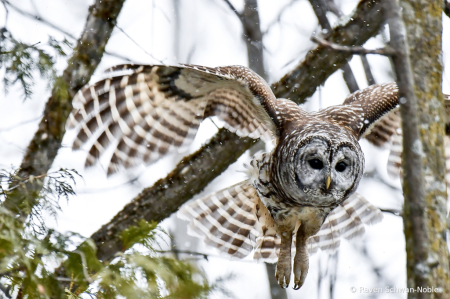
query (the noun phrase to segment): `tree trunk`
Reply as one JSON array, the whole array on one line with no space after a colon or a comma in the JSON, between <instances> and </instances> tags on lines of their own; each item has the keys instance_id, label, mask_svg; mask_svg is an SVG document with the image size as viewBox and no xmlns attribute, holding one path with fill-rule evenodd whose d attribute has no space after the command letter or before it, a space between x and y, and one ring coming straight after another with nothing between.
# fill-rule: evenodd
<instances>
[{"instance_id":1,"label":"tree trunk","mask_svg":"<svg viewBox=\"0 0 450 299\"><path fill-rule=\"evenodd\" d=\"M444 147L445 126L444 99L441 91L442 73L442 9L443 2L436 0L401 0L402 10L412 67L413 78L415 86L414 94L418 101L418 108L419 132L423 153L421 160L424 178L424 197L420 206L414 205L409 201L405 199L404 212L404 220L407 255L407 285L412 288L423 287L437 287L442 288L442 293L410 293L408 298L449 298L450 291L449 258L446 240L447 225L446 208L446 193ZM422 227L417 227L417 222L423 223Z\"/></svg>"}]
</instances>

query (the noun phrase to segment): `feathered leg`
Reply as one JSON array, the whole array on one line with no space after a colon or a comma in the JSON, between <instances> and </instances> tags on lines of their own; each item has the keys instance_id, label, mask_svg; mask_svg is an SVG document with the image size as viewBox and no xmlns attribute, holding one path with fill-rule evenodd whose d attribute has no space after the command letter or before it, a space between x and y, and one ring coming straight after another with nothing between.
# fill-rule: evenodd
<instances>
[{"instance_id":1,"label":"feathered leg","mask_svg":"<svg viewBox=\"0 0 450 299\"><path fill-rule=\"evenodd\" d=\"M303 284L307 275L309 267L309 257L306 246L307 237L301 232L302 228L301 226L297 232L296 239L296 253L294 259L294 290L298 290Z\"/></svg>"},{"instance_id":2,"label":"feathered leg","mask_svg":"<svg viewBox=\"0 0 450 299\"><path fill-rule=\"evenodd\" d=\"M287 288L289 284L290 280L291 270L291 259L292 237L293 233L291 229L283 226L279 226L277 231L281 239L280 253L279 254L276 270L276 278L279 285L283 288Z\"/></svg>"}]
</instances>

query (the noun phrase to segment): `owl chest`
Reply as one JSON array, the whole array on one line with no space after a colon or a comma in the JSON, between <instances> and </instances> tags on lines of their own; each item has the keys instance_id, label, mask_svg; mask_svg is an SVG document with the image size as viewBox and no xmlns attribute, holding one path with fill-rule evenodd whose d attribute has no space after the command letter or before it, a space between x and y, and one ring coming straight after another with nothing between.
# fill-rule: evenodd
<instances>
[{"instance_id":1,"label":"owl chest","mask_svg":"<svg viewBox=\"0 0 450 299\"><path fill-rule=\"evenodd\" d=\"M301 225L306 226L308 231L312 234L316 233L320 228L331 209L327 208L316 207L297 205L290 202L283 201L280 197L277 196L272 184L271 181L270 169L271 157L269 153L265 153L254 157L247 169L247 171L249 178L263 203L269 211L277 226L282 226L293 230L298 228Z\"/></svg>"}]
</instances>

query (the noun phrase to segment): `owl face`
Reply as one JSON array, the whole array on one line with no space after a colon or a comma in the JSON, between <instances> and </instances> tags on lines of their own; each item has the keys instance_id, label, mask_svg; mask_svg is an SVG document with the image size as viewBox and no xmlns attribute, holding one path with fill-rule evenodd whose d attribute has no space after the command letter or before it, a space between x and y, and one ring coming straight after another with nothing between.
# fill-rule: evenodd
<instances>
[{"instance_id":1,"label":"owl face","mask_svg":"<svg viewBox=\"0 0 450 299\"><path fill-rule=\"evenodd\" d=\"M281 176L277 178L277 183L282 184L285 194L290 200L302 205L323 206L332 206L340 203L351 195L356 189L362 176L364 168L364 157L358 142L344 128L330 128L326 130L322 130L320 134L300 134L292 138L286 148L292 148L288 154L282 148L279 157L282 166L279 172Z\"/></svg>"},{"instance_id":2,"label":"owl face","mask_svg":"<svg viewBox=\"0 0 450 299\"><path fill-rule=\"evenodd\" d=\"M337 144L328 138L324 137L312 137L300 143L301 145L298 149L294 159L295 182L301 194L302 199L307 201L314 199L315 203L327 205L331 203L339 202L348 196L358 184L362 174L361 160L363 164L364 162L361 151L352 144L344 142Z\"/></svg>"}]
</instances>

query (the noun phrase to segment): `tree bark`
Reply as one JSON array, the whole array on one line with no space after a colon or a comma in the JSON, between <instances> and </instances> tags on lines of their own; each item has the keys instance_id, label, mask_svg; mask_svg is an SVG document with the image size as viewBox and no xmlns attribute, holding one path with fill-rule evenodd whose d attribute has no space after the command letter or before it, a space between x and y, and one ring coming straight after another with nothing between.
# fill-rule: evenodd
<instances>
[{"instance_id":1,"label":"tree bark","mask_svg":"<svg viewBox=\"0 0 450 299\"><path fill-rule=\"evenodd\" d=\"M446 192L444 147L445 125L444 99L441 91L442 75L442 1L436 0L400 0L402 10L411 61L413 61L412 67L413 79L415 85L414 94L418 100L418 129L422 146L422 154L419 161L423 170L424 195L419 203L405 198L404 213L404 221L407 252L407 261L408 287L442 287L442 293L410 293L409 298L449 298L450 286L449 258L446 237L447 228L446 205L447 196ZM405 194L412 191L406 184ZM404 158L405 163L411 162ZM419 164L411 167L418 168Z\"/></svg>"},{"instance_id":2,"label":"tree bark","mask_svg":"<svg viewBox=\"0 0 450 299\"><path fill-rule=\"evenodd\" d=\"M400 110L402 118L403 143L404 195L405 199L403 216L407 256L407 288L433 288L431 292L409 292L409 298L448 298L450 284L448 251L445 239L447 230L446 211L446 199L445 166L443 140L445 132L445 121L443 98L441 91L442 63L438 58L441 54L441 36L442 32L441 9L436 1L412 0L402 1L404 28L400 15L400 8L397 1L384 0L384 10L389 20L390 32L390 45L396 51L393 60L399 88ZM410 61L415 61L411 67ZM438 293L434 288L440 288Z\"/></svg>"},{"instance_id":3,"label":"tree bark","mask_svg":"<svg viewBox=\"0 0 450 299\"><path fill-rule=\"evenodd\" d=\"M98 0L90 7L84 30L62 76L57 79L53 87L51 96L46 104L43 113L43 117L35 134L29 145L24 158L20 167L19 176L24 177L35 176L47 173L51 166L61 145L65 130L66 121L72 109L72 99L76 92L89 82L90 78L100 62L116 22L118 16L125 0ZM30 196L29 198L17 191L12 191L2 205L8 209L25 217L29 214L34 206L38 203L37 198L42 186L37 183L26 183Z\"/></svg>"},{"instance_id":4,"label":"tree bark","mask_svg":"<svg viewBox=\"0 0 450 299\"><path fill-rule=\"evenodd\" d=\"M258 10L257 0L245 0L244 5L244 9L241 20L242 23L248 56L249 64L249 68L257 73L265 79L267 79L267 75L265 71L263 53L263 45L262 41L263 37L260 27L260 20Z\"/></svg>"}]
</instances>

